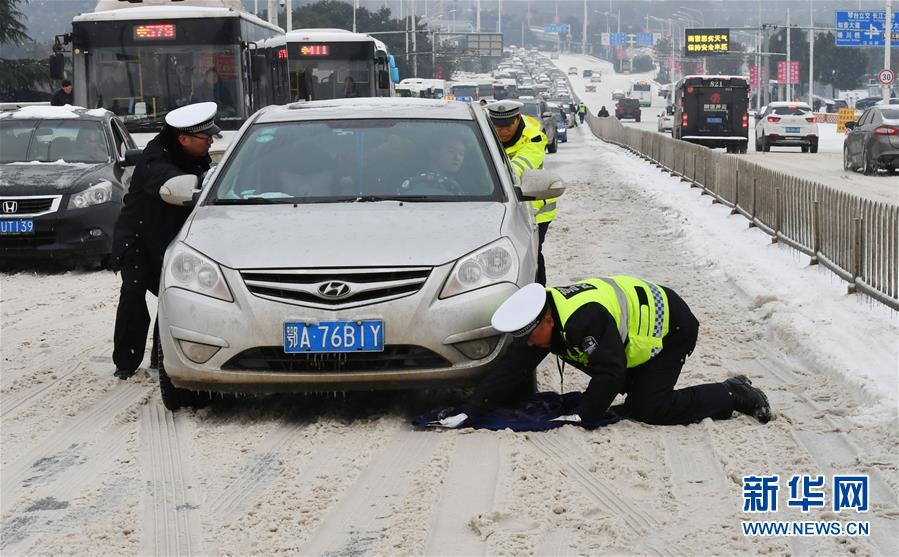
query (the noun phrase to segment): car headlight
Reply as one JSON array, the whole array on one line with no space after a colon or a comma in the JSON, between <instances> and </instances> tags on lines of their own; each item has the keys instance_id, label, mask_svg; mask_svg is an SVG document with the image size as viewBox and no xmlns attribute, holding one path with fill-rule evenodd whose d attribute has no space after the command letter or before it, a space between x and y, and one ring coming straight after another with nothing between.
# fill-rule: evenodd
<instances>
[{"instance_id":1,"label":"car headlight","mask_svg":"<svg viewBox=\"0 0 899 557\"><path fill-rule=\"evenodd\" d=\"M177 287L204 295L230 302L234 301L219 265L209 258L192 249L180 241L174 248L165 270L165 285Z\"/></svg>"},{"instance_id":2,"label":"car headlight","mask_svg":"<svg viewBox=\"0 0 899 557\"><path fill-rule=\"evenodd\" d=\"M104 180L72 196L69 201L68 205L68 209L79 209L101 204L111 201L113 196L113 186L111 182Z\"/></svg>"},{"instance_id":3,"label":"car headlight","mask_svg":"<svg viewBox=\"0 0 899 557\"><path fill-rule=\"evenodd\" d=\"M446 298L491 285L506 282L516 283L519 272L519 263L517 254L510 239L504 237L465 256L458 260L454 266L441 293L439 298Z\"/></svg>"}]
</instances>

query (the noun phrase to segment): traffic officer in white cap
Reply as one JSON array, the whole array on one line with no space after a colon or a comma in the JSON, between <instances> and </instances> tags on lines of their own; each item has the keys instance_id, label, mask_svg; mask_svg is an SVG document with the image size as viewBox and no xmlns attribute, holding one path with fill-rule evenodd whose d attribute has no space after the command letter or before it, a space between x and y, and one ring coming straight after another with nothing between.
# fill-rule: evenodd
<instances>
[{"instance_id":1,"label":"traffic officer in white cap","mask_svg":"<svg viewBox=\"0 0 899 557\"><path fill-rule=\"evenodd\" d=\"M214 121L217 109L216 102L204 102L189 105L173 110L166 115L164 129L148 143L134 171L128 193L124 197L124 204L115 228L112 257L112 269L122 273L122 284L115 322L113 361L116 367L115 376L125 380L133 375L143 360L150 319L144 295L148 291L157 295L163 256L168 245L178 232L193 208L167 204L160 196L160 187L171 178L187 174L196 175L200 180L210 167L211 161L209 150L220 130ZM157 349L154 330L154 356Z\"/></svg>"},{"instance_id":2,"label":"traffic officer in white cap","mask_svg":"<svg viewBox=\"0 0 899 557\"><path fill-rule=\"evenodd\" d=\"M521 114L522 102L511 100L503 100L489 103L485 107L498 134L512 166L520 178L524 170L535 169L542 169L546 155L547 137L542 131L540 122L530 116ZM555 219L557 212L557 197L545 200L530 201L538 228L538 267L535 281L545 285L545 264L542 252L542 247L551 221Z\"/></svg>"},{"instance_id":3,"label":"traffic officer in white cap","mask_svg":"<svg viewBox=\"0 0 899 557\"><path fill-rule=\"evenodd\" d=\"M511 333L515 339L498 366L481 381L465 404L441 413L438 425L458 428L469 417L482 414L497 406L513 404L522 396L521 383L527 381L526 375L550 353L555 354L561 377L566 362L588 374L591 379L575 414L555 419L573 422L593 422L601 419L618 393L627 394L623 412L630 418L652 424L668 425L695 423L705 418L726 419L735 411L749 415L764 423L771 419L771 411L766 396L744 376L736 376L721 382L674 389L685 361L695 348L699 324L686 304L672 289L639 278L616 276L584 280L569 286L545 288L536 283L525 286L507 299L493 315L492 324L497 331Z\"/></svg>"}]
</instances>

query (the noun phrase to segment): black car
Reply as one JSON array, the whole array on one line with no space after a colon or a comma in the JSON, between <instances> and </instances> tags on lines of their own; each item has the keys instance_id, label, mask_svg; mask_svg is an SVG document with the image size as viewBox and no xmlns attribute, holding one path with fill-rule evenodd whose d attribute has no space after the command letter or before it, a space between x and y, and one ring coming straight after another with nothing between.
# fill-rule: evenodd
<instances>
[{"instance_id":1,"label":"black car","mask_svg":"<svg viewBox=\"0 0 899 557\"><path fill-rule=\"evenodd\" d=\"M872 106L864 112L857 122L846 122L847 135L844 141L843 156L843 165L845 170L857 169L867 175L872 174L882 168L892 172L899 169L899 106Z\"/></svg>"},{"instance_id":2,"label":"black car","mask_svg":"<svg viewBox=\"0 0 899 557\"><path fill-rule=\"evenodd\" d=\"M105 109L88 110L75 107L30 106L14 111L0 113L0 254L0 258L33 258L70 257L81 262L104 261L111 252L113 228L120 211L123 197L130 182L132 168L125 166L125 152L137 146L120 120Z\"/></svg>"},{"instance_id":3,"label":"black car","mask_svg":"<svg viewBox=\"0 0 899 557\"><path fill-rule=\"evenodd\" d=\"M636 123L641 121L641 110L638 99L634 98L624 98L618 100L616 105L615 114L616 118L620 120L625 118L630 119L634 119Z\"/></svg>"}]
</instances>

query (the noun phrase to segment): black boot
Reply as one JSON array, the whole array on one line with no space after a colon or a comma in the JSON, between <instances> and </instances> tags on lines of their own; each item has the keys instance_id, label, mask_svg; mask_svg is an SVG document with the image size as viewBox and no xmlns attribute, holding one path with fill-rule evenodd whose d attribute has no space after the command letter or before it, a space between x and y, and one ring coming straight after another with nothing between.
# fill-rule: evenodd
<instances>
[{"instance_id":1,"label":"black boot","mask_svg":"<svg viewBox=\"0 0 899 557\"><path fill-rule=\"evenodd\" d=\"M114 377L118 378L122 380L126 380L132 377L136 372L136 370L117 369L114 373Z\"/></svg>"},{"instance_id":2,"label":"black boot","mask_svg":"<svg viewBox=\"0 0 899 557\"><path fill-rule=\"evenodd\" d=\"M760 423L764 424L770 421L771 417L771 411L769 403L766 396L762 390L753 386L750 380L745 375L739 375L728 379L723 382L734 402L734 409L739 412L756 418Z\"/></svg>"}]
</instances>

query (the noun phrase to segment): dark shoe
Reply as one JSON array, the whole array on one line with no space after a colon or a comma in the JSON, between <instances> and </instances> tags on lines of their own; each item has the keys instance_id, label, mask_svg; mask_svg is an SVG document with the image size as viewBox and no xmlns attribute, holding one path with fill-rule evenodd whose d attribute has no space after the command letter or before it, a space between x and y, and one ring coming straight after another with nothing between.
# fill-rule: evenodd
<instances>
[{"instance_id":1,"label":"dark shoe","mask_svg":"<svg viewBox=\"0 0 899 557\"><path fill-rule=\"evenodd\" d=\"M761 389L752 386L751 381L743 374L724 380L724 384L732 398L734 403L734 409L739 412L753 417L763 424L768 423L771 419L771 410L767 397Z\"/></svg>"},{"instance_id":2,"label":"dark shoe","mask_svg":"<svg viewBox=\"0 0 899 557\"><path fill-rule=\"evenodd\" d=\"M122 380L126 380L132 377L136 372L136 370L117 369L114 373L114 377L118 378Z\"/></svg>"}]
</instances>

